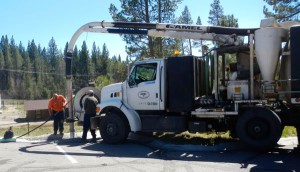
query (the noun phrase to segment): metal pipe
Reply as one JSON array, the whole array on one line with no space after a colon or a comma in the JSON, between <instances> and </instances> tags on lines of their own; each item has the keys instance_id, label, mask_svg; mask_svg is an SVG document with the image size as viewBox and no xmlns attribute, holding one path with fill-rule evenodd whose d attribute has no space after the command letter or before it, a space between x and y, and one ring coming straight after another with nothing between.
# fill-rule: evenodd
<instances>
[{"instance_id":1,"label":"metal pipe","mask_svg":"<svg viewBox=\"0 0 300 172\"><path fill-rule=\"evenodd\" d=\"M253 65L254 61L253 63L254 57L254 51L253 53L254 49L253 42L254 34L250 34L250 96L252 101L254 98L254 63Z\"/></svg>"},{"instance_id":2,"label":"metal pipe","mask_svg":"<svg viewBox=\"0 0 300 172\"><path fill-rule=\"evenodd\" d=\"M214 50L214 83L215 95L215 99L218 100L219 100L218 91L219 93L218 82L218 59L217 50Z\"/></svg>"},{"instance_id":3,"label":"metal pipe","mask_svg":"<svg viewBox=\"0 0 300 172\"><path fill-rule=\"evenodd\" d=\"M70 100L72 100L73 95L72 92L73 92L72 89L72 82L71 78L67 78L67 91L69 99ZM74 138L75 136L75 131L74 122L70 122L70 138ZM69 116L72 120L74 119L73 108L73 103L70 103L69 108Z\"/></svg>"}]
</instances>

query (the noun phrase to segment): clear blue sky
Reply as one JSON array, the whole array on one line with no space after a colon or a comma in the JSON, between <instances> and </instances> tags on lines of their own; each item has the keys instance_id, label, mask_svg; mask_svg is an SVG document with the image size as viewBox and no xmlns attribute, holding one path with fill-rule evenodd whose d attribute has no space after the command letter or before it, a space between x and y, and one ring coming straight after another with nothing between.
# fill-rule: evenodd
<instances>
[{"instance_id":1,"label":"clear blue sky","mask_svg":"<svg viewBox=\"0 0 300 172\"><path fill-rule=\"evenodd\" d=\"M119 8L119 0L34 0L0 0L1 7L0 14L0 36L5 35L9 38L14 37L16 43L22 42L23 46L27 47L28 41L34 39L36 44L39 44L43 47L47 47L49 42L52 37L54 38L59 49L63 50L65 45L71 38L77 29L88 22L105 20L106 21L112 21L108 10L110 3L114 3ZM249 27L259 27L260 21L264 16L262 11L265 4L264 0L220 0L225 15L232 14L238 19L240 28ZM78 48L80 48L84 39L90 48L94 40L101 49L104 42L106 44L111 55L121 55L124 60L125 56L125 44L118 35L106 34L84 33L77 42ZM185 5L187 5L193 18L194 24L198 16L200 16L203 25L207 25L208 16L211 4L214 0L183 0L176 13L176 17L179 17Z\"/></svg>"}]
</instances>

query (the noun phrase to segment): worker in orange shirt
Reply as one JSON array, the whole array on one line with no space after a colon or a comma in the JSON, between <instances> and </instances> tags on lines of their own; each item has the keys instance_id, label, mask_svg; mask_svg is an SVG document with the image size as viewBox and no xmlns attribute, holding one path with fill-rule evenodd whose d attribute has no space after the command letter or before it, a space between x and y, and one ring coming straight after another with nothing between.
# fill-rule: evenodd
<instances>
[{"instance_id":1,"label":"worker in orange shirt","mask_svg":"<svg viewBox=\"0 0 300 172\"><path fill-rule=\"evenodd\" d=\"M64 117L65 113L64 112L64 108L67 102L63 95L59 95L56 93L54 93L52 97L49 101L48 106L49 115L53 117L54 123L53 122L54 131L54 135L56 135L58 130L62 136L64 129Z\"/></svg>"}]
</instances>

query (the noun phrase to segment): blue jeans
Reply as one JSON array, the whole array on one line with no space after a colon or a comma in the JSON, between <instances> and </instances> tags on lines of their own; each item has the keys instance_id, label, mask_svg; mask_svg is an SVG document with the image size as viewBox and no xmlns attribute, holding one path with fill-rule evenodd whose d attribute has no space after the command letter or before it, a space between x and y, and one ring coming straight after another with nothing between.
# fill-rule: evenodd
<instances>
[{"instance_id":1,"label":"blue jeans","mask_svg":"<svg viewBox=\"0 0 300 172\"><path fill-rule=\"evenodd\" d=\"M54 130L55 135L59 129L59 132L63 132L64 130L64 110L59 112L54 111L52 112L54 121L53 124Z\"/></svg>"},{"instance_id":2,"label":"blue jeans","mask_svg":"<svg viewBox=\"0 0 300 172\"><path fill-rule=\"evenodd\" d=\"M90 120L91 117L95 116L95 114L84 114L83 129L83 131L82 140L86 140L88 130L89 132L89 129L94 140L95 139L96 139L95 129L91 129L91 125Z\"/></svg>"}]
</instances>

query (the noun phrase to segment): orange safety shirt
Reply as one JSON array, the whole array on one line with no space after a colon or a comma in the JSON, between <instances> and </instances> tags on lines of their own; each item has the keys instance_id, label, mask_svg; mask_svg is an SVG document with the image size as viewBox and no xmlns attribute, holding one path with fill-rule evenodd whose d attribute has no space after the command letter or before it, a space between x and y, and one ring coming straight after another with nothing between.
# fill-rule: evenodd
<instances>
[{"instance_id":1,"label":"orange safety shirt","mask_svg":"<svg viewBox=\"0 0 300 172\"><path fill-rule=\"evenodd\" d=\"M66 100L62 95L58 95L57 98L57 99L52 98L49 100L48 107L49 108L57 112L63 111L64 105L66 101Z\"/></svg>"}]
</instances>

